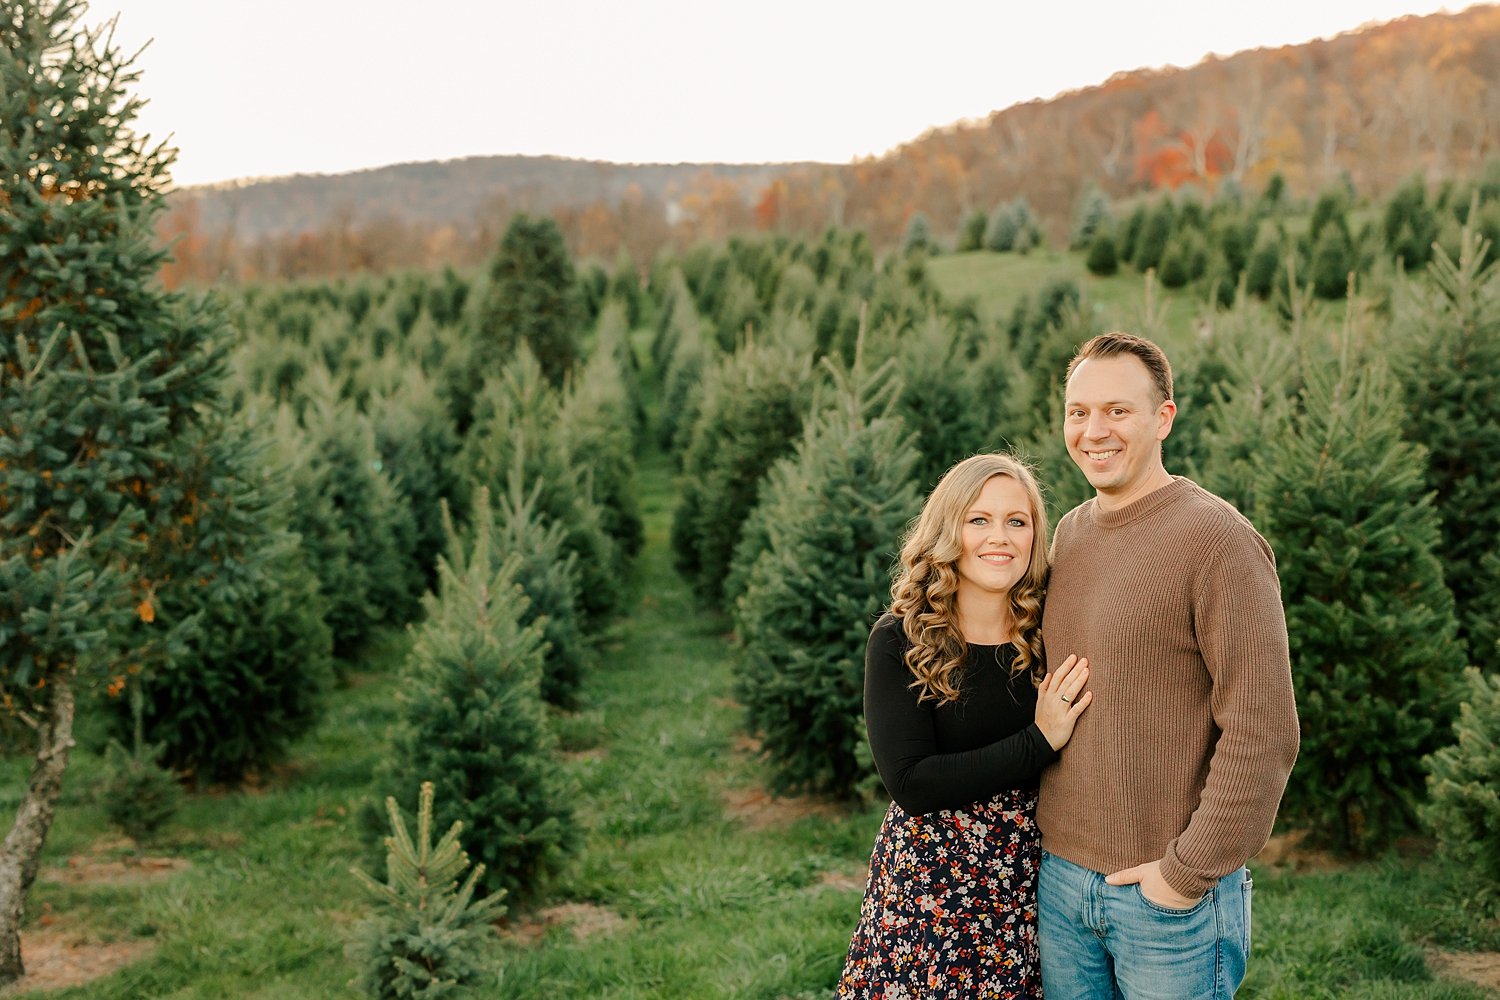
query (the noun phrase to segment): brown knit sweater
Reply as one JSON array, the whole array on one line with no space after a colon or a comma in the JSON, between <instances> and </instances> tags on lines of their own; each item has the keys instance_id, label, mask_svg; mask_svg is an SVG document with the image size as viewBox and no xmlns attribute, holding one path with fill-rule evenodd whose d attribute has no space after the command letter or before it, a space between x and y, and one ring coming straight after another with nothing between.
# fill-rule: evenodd
<instances>
[{"instance_id":1,"label":"brown knit sweater","mask_svg":"<svg viewBox=\"0 0 1500 1000\"><path fill-rule=\"evenodd\" d=\"M1100 510L1095 499L1082 504L1060 520L1053 542L1053 564L1042 626L1048 662L1053 669L1071 652L1088 658L1095 697L1057 761L1043 772L1038 819L1045 850L1104 875L1158 859L1164 879L1178 892L1195 898L1260 850L1268 837L1299 743L1285 623L1273 555L1267 543L1233 507L1185 478L1176 477L1172 483L1118 510Z\"/></svg>"}]
</instances>

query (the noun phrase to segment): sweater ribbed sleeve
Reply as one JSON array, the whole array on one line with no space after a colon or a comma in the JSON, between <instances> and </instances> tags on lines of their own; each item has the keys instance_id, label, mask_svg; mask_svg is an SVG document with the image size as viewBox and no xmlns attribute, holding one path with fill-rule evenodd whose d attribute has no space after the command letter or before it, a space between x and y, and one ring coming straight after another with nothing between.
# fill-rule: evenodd
<instances>
[{"instance_id":1,"label":"sweater ribbed sleeve","mask_svg":"<svg viewBox=\"0 0 1500 1000\"><path fill-rule=\"evenodd\" d=\"M1103 874L1159 859L1164 879L1182 894L1196 897L1256 853L1267 839L1299 744L1287 639L1273 554L1265 541L1233 507L1180 477L1171 484L1119 510L1101 511L1092 500L1069 513L1058 526L1043 628L1049 664L1055 668L1070 652L1089 657L1095 699L1057 763L1044 772L1038 818L1046 850Z\"/></svg>"}]
</instances>

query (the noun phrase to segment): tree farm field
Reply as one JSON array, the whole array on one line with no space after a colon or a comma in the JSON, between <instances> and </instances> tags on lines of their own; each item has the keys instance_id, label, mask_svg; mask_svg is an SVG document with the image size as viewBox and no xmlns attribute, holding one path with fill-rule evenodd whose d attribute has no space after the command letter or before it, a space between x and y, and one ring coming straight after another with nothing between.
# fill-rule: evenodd
<instances>
[{"instance_id":1,"label":"tree farm field","mask_svg":"<svg viewBox=\"0 0 1500 1000\"><path fill-rule=\"evenodd\" d=\"M493 938L496 981L475 994L483 997L808 998L830 996L857 915L868 853L885 804L854 805L805 797L773 798L733 697L735 652L724 617L701 611L671 564L666 537L674 504L673 471L663 455L650 451L639 468L646 543L631 572L626 613L610 628L579 711L555 716L584 844L533 905L508 914ZM390 721L395 665L407 651L407 636L390 631L367 659L352 665L317 731L299 742L287 763L253 788L196 793L143 862L109 831L92 796L100 758L81 742L32 900L24 942L36 973L6 997L115 1000L242 997L287 1000L355 996L344 946L368 902L348 868L380 869L362 844L357 820ZM1254 958L1242 996L1256 998L1359 997L1470 1000L1496 995L1494 955L1486 973L1482 951L1500 949L1500 928L1444 901L1452 878L1417 842L1375 861L1346 862L1292 847L1295 837L1280 832L1262 861L1253 864L1256 883ZM5 761L0 805L13 809L25 778L24 760ZM112 955L127 963L84 983L96 957ZM1463 979L1463 969L1492 983L1490 991Z\"/></svg>"},{"instance_id":2,"label":"tree farm field","mask_svg":"<svg viewBox=\"0 0 1500 1000\"><path fill-rule=\"evenodd\" d=\"M623 612L607 626L575 711L551 711L582 842L553 879L499 922L490 948L495 974L474 996L801 1000L831 996L858 913L868 856L886 804L776 795L734 693L738 651L728 616L705 610L673 565L668 534L678 499L675 468L648 432L636 461L645 544L629 568ZM141 859L110 830L97 799L102 736L83 730L29 906L23 942L32 975L0 997L69 1000L357 997L347 946L370 901L349 868L383 874L361 828L372 773L387 750L400 664L410 648L410 634L390 629L344 672L320 723L277 768L247 788L197 790ZM1269 1000L1348 997L1473 1000L1500 995L1500 923L1478 917L1455 902L1465 874L1445 868L1422 840L1410 840L1374 860L1350 861L1297 847L1297 831L1280 830L1253 869L1256 887L1253 958L1241 996ZM1026 291L1053 276L1088 278L1077 254L1041 250L1027 257L981 253L934 258L929 271L946 294L979 294L982 307L1002 315ZM1086 282L1088 299L1119 324L1135 323L1145 295L1138 276ZM0 807L13 811L23 792L29 760L0 760ZM1166 303L1174 335L1186 335L1198 306L1184 297ZM645 322L633 335L637 356L648 356ZM646 364L649 413L659 380Z\"/></svg>"}]
</instances>

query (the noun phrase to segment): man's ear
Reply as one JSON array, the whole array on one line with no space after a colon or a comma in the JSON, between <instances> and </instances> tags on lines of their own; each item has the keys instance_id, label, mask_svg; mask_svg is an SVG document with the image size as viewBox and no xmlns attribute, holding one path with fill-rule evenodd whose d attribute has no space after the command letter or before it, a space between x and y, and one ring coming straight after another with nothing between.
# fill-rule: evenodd
<instances>
[{"instance_id":1,"label":"man's ear","mask_svg":"<svg viewBox=\"0 0 1500 1000\"><path fill-rule=\"evenodd\" d=\"M1174 400L1169 399L1162 402L1157 410L1158 426L1156 435L1157 441L1162 441L1170 434L1177 410Z\"/></svg>"}]
</instances>

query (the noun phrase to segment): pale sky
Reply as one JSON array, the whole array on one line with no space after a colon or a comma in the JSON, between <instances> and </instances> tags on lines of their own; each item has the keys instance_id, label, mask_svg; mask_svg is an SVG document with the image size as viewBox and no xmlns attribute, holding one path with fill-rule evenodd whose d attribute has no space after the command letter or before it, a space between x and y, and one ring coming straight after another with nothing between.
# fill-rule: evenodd
<instances>
[{"instance_id":1,"label":"pale sky","mask_svg":"<svg viewBox=\"0 0 1500 1000\"><path fill-rule=\"evenodd\" d=\"M1299 43L1399 17L1469 6L1404 0L1265 0L1249 5L1183 0L1130 4L1106 0L930 1L769 0L732 4L701 0L442 0L426 3L359 0L93 0L84 20L92 25L119 12L116 40L130 52L152 40L138 60L137 94L150 100L138 126L158 139L171 133L181 153L173 176L180 185L296 173L335 173L401 162L500 154L547 154L622 162L751 162L813 160L841 163L886 151L928 129L1101 82L1118 70L1195 64L1207 54Z\"/></svg>"}]
</instances>

